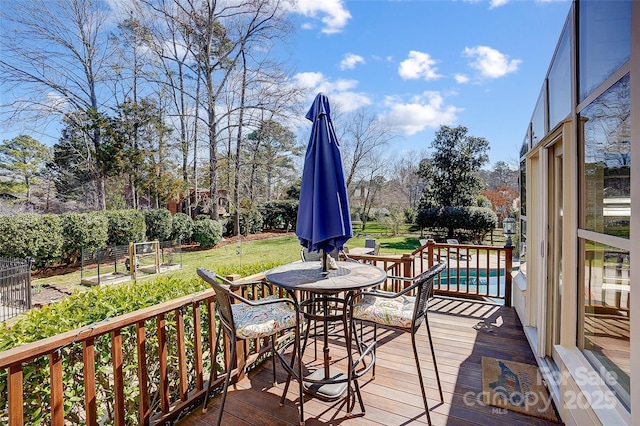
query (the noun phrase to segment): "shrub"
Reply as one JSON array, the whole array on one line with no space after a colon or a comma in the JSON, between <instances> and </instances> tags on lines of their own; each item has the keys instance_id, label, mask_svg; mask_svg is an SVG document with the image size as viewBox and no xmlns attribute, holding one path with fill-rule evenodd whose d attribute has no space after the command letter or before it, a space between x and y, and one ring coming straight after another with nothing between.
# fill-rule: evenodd
<instances>
[{"instance_id":1,"label":"shrub","mask_svg":"<svg viewBox=\"0 0 640 426\"><path fill-rule=\"evenodd\" d=\"M70 213L61 215L61 220L63 244L62 248L63 254L63 261L70 263L76 262L80 256L83 248L103 248L107 246L108 236L108 219L104 214L98 213Z\"/></svg>"},{"instance_id":2,"label":"shrub","mask_svg":"<svg viewBox=\"0 0 640 426\"><path fill-rule=\"evenodd\" d=\"M191 239L193 231L193 221L189 215L182 213L176 213L172 218L172 229L171 238L172 240L187 241Z\"/></svg>"},{"instance_id":3,"label":"shrub","mask_svg":"<svg viewBox=\"0 0 640 426\"><path fill-rule=\"evenodd\" d=\"M259 206L260 215L262 215L264 228L277 229L284 229L288 230L294 228L296 223L298 207L299 202L296 200L276 200L264 203Z\"/></svg>"},{"instance_id":4,"label":"shrub","mask_svg":"<svg viewBox=\"0 0 640 426\"><path fill-rule=\"evenodd\" d=\"M245 235L259 233L264 229L262 214L257 210L251 210L247 211L241 211L239 219L240 234ZM232 217L221 222L225 235L234 235L234 221Z\"/></svg>"},{"instance_id":5,"label":"shrub","mask_svg":"<svg viewBox=\"0 0 640 426\"><path fill-rule=\"evenodd\" d=\"M404 216L404 220L406 224L412 224L416 223L417 212L415 209L409 208L405 208L403 212Z\"/></svg>"},{"instance_id":6,"label":"shrub","mask_svg":"<svg viewBox=\"0 0 640 426\"><path fill-rule=\"evenodd\" d=\"M498 217L492 209L483 207L473 207L468 209L470 210L469 219L470 223L467 229L470 229L473 233L473 240L480 241L490 232L498 226Z\"/></svg>"},{"instance_id":7,"label":"shrub","mask_svg":"<svg viewBox=\"0 0 640 426\"><path fill-rule=\"evenodd\" d=\"M139 210L112 210L104 213L108 220L108 232L109 236L107 244L118 246L127 245L131 242L141 242L145 240L146 228L144 215Z\"/></svg>"},{"instance_id":8,"label":"shrub","mask_svg":"<svg viewBox=\"0 0 640 426\"><path fill-rule=\"evenodd\" d=\"M171 213L166 209L148 209L143 211L146 228L146 235L147 241L152 241L156 240L161 241L165 241L170 239L172 232L172 226L173 222Z\"/></svg>"},{"instance_id":9,"label":"shrub","mask_svg":"<svg viewBox=\"0 0 640 426\"><path fill-rule=\"evenodd\" d=\"M240 229L240 233L244 235L258 233L262 232L263 228L263 219L261 213L256 209L245 211L246 212L241 212L239 220Z\"/></svg>"},{"instance_id":10,"label":"shrub","mask_svg":"<svg viewBox=\"0 0 640 426\"><path fill-rule=\"evenodd\" d=\"M23 214L18 216L0 217L0 255L5 257L22 258L33 257L35 267L51 266L59 260L62 254L62 230L60 218L56 215Z\"/></svg>"},{"instance_id":11,"label":"shrub","mask_svg":"<svg viewBox=\"0 0 640 426\"><path fill-rule=\"evenodd\" d=\"M204 219L200 219L193 222L193 240L200 244L201 247L213 247L222 239L222 226L220 222L208 218Z\"/></svg>"}]
</instances>

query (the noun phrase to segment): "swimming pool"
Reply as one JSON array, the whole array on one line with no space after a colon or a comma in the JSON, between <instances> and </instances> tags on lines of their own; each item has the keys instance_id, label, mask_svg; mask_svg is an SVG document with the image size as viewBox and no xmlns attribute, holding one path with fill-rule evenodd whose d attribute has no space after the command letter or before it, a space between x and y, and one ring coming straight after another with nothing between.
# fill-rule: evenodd
<instances>
[{"instance_id":1,"label":"swimming pool","mask_svg":"<svg viewBox=\"0 0 640 426\"><path fill-rule=\"evenodd\" d=\"M435 283L436 289L445 290L455 292L485 295L493 297L504 297L505 293L506 277L504 268L477 269L455 268L451 268L440 273L439 282Z\"/></svg>"}]
</instances>

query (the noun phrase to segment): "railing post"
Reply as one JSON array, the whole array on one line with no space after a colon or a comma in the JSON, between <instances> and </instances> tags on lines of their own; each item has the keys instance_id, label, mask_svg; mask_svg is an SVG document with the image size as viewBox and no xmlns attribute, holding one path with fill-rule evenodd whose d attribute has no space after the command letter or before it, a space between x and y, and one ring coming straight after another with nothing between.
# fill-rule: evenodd
<instances>
[{"instance_id":1,"label":"railing post","mask_svg":"<svg viewBox=\"0 0 640 426\"><path fill-rule=\"evenodd\" d=\"M433 239L428 239L427 242L427 252L428 259L427 257L428 268L432 267L434 263L434 254L435 240Z\"/></svg>"},{"instance_id":2,"label":"railing post","mask_svg":"<svg viewBox=\"0 0 640 426\"><path fill-rule=\"evenodd\" d=\"M402 276L406 278L413 278L413 263L415 258L413 255L405 253L402 256L400 261L402 265ZM410 281L405 281L405 287L410 285Z\"/></svg>"},{"instance_id":3,"label":"railing post","mask_svg":"<svg viewBox=\"0 0 640 426\"><path fill-rule=\"evenodd\" d=\"M505 248L505 306L511 307L512 303L511 297L512 289L512 256L513 246L508 244Z\"/></svg>"}]
</instances>

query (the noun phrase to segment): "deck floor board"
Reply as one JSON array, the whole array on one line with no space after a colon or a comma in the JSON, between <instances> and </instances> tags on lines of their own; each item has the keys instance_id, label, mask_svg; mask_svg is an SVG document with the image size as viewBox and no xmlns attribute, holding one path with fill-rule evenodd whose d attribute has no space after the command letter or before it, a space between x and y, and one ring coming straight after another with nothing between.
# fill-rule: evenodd
<instances>
[{"instance_id":1,"label":"deck floor board","mask_svg":"<svg viewBox=\"0 0 640 426\"><path fill-rule=\"evenodd\" d=\"M418 347L433 424L450 426L467 425L551 425L555 423L511 411L497 410L476 402L482 390L481 357L486 356L526 363L535 364L535 358L529 347L521 325L513 309L484 302L437 296L431 301L429 318L444 395L444 403L440 403L425 327L418 332ZM306 396L304 406L306 425L422 425L427 423L415 369L410 335L378 329L378 339L382 342L377 349L376 374L373 379L370 372L359 381L366 412L361 416L358 404L354 408L355 415L347 416L344 400L328 402ZM286 377L283 369L278 366L276 387L272 385L271 362L265 362L229 389L223 420L223 425L297 425L299 420L297 389L297 382L292 381L284 407L279 407L279 398L283 391ZM221 397L218 395L210 400L208 413L203 414L200 407L178 422L180 426L214 425ZM332 360L343 367L346 353L339 337L332 337L330 341ZM309 343L304 356L306 365L313 370L321 361L315 358L313 345ZM365 329L365 338L371 335L371 330ZM322 351L318 345L318 356Z\"/></svg>"}]
</instances>

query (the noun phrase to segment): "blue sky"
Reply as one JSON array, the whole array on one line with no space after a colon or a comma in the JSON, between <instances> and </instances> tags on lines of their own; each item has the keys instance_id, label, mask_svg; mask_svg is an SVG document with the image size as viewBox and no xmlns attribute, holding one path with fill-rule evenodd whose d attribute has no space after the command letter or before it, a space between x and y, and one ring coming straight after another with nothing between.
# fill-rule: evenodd
<instances>
[{"instance_id":1,"label":"blue sky","mask_svg":"<svg viewBox=\"0 0 640 426\"><path fill-rule=\"evenodd\" d=\"M488 168L499 160L516 165L527 126L571 4L568 0L543 1L534 0L298 0L289 15L297 28L285 52L278 50L275 54L286 53L296 84L307 89L309 106L318 91L326 93L332 104L344 113L368 106L397 129L398 135L388 148L391 155L427 152L435 132L441 125L466 125L470 135L486 138L490 143ZM58 139L60 125L56 122L37 138L50 145ZM106 0L116 15L119 9L127 10L128 0ZM10 139L25 129L0 129L0 139ZM336 119L336 128L342 124Z\"/></svg>"},{"instance_id":2,"label":"blue sky","mask_svg":"<svg viewBox=\"0 0 640 426\"><path fill-rule=\"evenodd\" d=\"M570 7L570 1L499 0L489 1L360 0L356 1L324 0L300 0L294 20L298 28L292 52L298 82L308 87L311 97L321 90L345 112L368 104L373 106L402 133L389 148L393 153L427 150L439 125L462 125L468 128L470 135L487 138L490 143L490 165L502 160L515 165L527 126Z\"/></svg>"}]
</instances>

